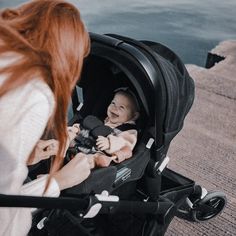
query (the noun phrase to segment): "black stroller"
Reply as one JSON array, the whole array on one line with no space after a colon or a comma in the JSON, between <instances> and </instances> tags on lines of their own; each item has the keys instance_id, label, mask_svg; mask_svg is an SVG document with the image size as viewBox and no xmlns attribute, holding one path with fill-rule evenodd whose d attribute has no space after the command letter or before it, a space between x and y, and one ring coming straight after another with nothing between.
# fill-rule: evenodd
<instances>
[{"instance_id":1,"label":"black stroller","mask_svg":"<svg viewBox=\"0 0 236 236\"><path fill-rule=\"evenodd\" d=\"M73 94L70 116L70 124L81 120L88 115L95 115L101 119L105 118L106 108L113 95L115 89L121 87L128 87L135 93L141 107L141 115L138 121L139 134L133 157L119 164L94 170L89 178L81 184L63 192L60 198L31 198L30 203L21 203L17 206L40 207L33 219L33 226L29 235L104 235L150 236L164 235L173 217L177 216L188 220L201 222L215 217L222 211L226 204L226 198L223 192L207 193L206 189L196 184L191 180L167 168L169 158L167 154L169 146L172 140L183 127L184 119L192 105L194 98L194 84L185 67L177 55L168 48L156 42L144 41L138 41L118 35L100 35L91 33L91 52L85 63L81 79ZM31 178L36 174L37 170L31 170Z\"/></svg>"}]
</instances>

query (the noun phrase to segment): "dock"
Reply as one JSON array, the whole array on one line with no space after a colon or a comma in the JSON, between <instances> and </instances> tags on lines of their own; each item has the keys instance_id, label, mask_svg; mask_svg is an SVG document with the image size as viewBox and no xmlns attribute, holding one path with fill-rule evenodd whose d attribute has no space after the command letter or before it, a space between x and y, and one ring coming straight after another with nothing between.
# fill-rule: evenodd
<instances>
[{"instance_id":1,"label":"dock","mask_svg":"<svg viewBox=\"0 0 236 236\"><path fill-rule=\"evenodd\" d=\"M194 223L175 217L171 223L165 235L170 236L231 236L236 235L236 39L222 42L218 45L209 53L219 59L214 63L207 61L208 69L194 65L186 65L187 69L194 80L196 85L195 96L195 100L192 108L186 118L183 130L175 137L170 146L168 154L170 158L169 168L193 180L198 184L210 191L221 191L225 193L228 201L227 205L222 214L209 221L198 223Z\"/></svg>"}]
</instances>

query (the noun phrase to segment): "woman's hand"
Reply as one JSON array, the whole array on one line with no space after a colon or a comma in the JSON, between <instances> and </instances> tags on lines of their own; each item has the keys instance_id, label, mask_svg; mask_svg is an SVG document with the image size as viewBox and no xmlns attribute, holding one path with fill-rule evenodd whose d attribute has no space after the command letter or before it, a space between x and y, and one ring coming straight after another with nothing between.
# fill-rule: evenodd
<instances>
[{"instance_id":1,"label":"woman's hand","mask_svg":"<svg viewBox=\"0 0 236 236\"><path fill-rule=\"evenodd\" d=\"M36 144L34 160L33 158L32 162L28 164L31 165L36 164L41 161L49 158L50 156L55 155L57 154L58 148L58 141L54 139L49 139L51 140L39 140L37 144Z\"/></svg>"},{"instance_id":2,"label":"woman's hand","mask_svg":"<svg viewBox=\"0 0 236 236\"><path fill-rule=\"evenodd\" d=\"M85 180L90 174L90 165L86 156L87 155L81 154L83 153L78 153L76 156L61 169L54 174L53 176L57 182L59 186L60 190L63 190L74 186L79 184Z\"/></svg>"},{"instance_id":3,"label":"woman's hand","mask_svg":"<svg viewBox=\"0 0 236 236\"><path fill-rule=\"evenodd\" d=\"M102 136L98 136L97 141L96 139L96 144L98 148L102 151L106 150L110 148L110 143L108 138Z\"/></svg>"}]
</instances>

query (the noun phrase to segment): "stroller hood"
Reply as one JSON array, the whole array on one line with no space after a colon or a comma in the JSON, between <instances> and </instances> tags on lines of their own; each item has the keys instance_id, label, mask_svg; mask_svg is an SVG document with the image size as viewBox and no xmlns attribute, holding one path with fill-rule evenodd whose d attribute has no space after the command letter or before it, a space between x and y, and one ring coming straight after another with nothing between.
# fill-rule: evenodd
<instances>
[{"instance_id":1,"label":"stroller hood","mask_svg":"<svg viewBox=\"0 0 236 236\"><path fill-rule=\"evenodd\" d=\"M133 88L141 105L144 115L144 122L148 124L152 131L151 131L157 149L167 146L174 137L182 128L185 117L190 109L194 99L194 84L192 79L189 75L184 65L175 53L165 46L159 43L147 41L139 41L118 35L102 35L90 33L91 39L91 52L85 64L89 64L93 60L100 61L108 61L125 74ZM91 81L84 84L85 87L91 86ZM83 83L83 75L80 83ZM99 68L103 65L100 63Z\"/></svg>"}]
</instances>

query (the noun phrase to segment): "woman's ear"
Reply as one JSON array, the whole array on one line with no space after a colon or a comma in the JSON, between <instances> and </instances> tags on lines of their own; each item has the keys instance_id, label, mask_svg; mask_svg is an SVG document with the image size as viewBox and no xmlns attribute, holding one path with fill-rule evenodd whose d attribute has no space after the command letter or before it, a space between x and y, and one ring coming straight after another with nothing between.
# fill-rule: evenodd
<instances>
[{"instance_id":1,"label":"woman's ear","mask_svg":"<svg viewBox=\"0 0 236 236\"><path fill-rule=\"evenodd\" d=\"M133 118L134 122L135 121L139 118L140 113L139 112L135 112Z\"/></svg>"}]
</instances>

